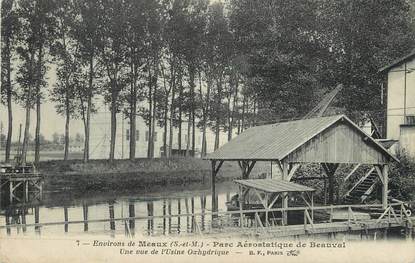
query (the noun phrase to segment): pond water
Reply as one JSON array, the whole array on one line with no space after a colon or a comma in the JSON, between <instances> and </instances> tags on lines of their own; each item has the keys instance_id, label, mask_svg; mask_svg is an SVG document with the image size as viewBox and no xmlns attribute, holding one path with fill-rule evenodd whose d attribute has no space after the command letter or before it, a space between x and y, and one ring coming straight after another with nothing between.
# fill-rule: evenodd
<instances>
[{"instance_id":1,"label":"pond water","mask_svg":"<svg viewBox=\"0 0 415 263\"><path fill-rule=\"evenodd\" d=\"M3 197L0 216L0 235L18 236L43 235L65 235L69 236L90 235L109 235L115 237L150 235L154 236L163 235L178 235L196 231L195 224L202 230L211 227L211 215L203 215L211 211L211 191L209 185L200 183L181 186L161 187L157 189L144 192L136 192L118 193L114 192L74 194L64 190L53 193L44 193L40 201L34 201L28 203L14 202L10 205ZM219 211L226 210L225 202L236 192L237 188L233 182L217 183L217 195ZM174 215L200 212L201 215L194 217L190 216L174 217L169 218L139 219L129 221L121 220L108 221L112 219L129 217ZM65 221L82 221L86 219L91 221L105 219L105 222L84 222L64 224ZM9 224L25 224L29 226L5 227ZM29 225L36 223L46 224L39 227ZM55 222L62 222L57 225L47 225Z\"/></svg>"}]
</instances>

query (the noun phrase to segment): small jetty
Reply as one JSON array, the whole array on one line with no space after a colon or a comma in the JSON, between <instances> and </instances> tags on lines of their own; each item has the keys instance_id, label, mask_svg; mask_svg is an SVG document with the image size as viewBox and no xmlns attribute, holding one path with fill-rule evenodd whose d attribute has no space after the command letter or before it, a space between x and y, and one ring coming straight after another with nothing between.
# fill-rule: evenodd
<instances>
[{"instance_id":1,"label":"small jetty","mask_svg":"<svg viewBox=\"0 0 415 263\"><path fill-rule=\"evenodd\" d=\"M29 165L25 164L0 164L0 195L7 194L10 203L16 202L25 202L41 197L43 189L43 176L38 172L36 168L33 164Z\"/></svg>"}]
</instances>

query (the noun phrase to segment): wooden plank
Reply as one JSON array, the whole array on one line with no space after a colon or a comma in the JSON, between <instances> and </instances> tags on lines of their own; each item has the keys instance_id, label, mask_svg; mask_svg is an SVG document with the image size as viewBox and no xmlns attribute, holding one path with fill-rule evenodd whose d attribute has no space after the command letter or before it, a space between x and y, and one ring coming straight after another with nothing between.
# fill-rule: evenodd
<instances>
[{"instance_id":1,"label":"wooden plank","mask_svg":"<svg viewBox=\"0 0 415 263\"><path fill-rule=\"evenodd\" d=\"M388 181L389 183L388 176L388 164L384 165L382 171L383 175L383 179L382 196L382 200L383 208L385 209L388 205Z\"/></svg>"},{"instance_id":2,"label":"wooden plank","mask_svg":"<svg viewBox=\"0 0 415 263\"><path fill-rule=\"evenodd\" d=\"M354 167L349 173L343 180L343 182L346 182L356 171L361 165L360 163L354 166Z\"/></svg>"}]
</instances>

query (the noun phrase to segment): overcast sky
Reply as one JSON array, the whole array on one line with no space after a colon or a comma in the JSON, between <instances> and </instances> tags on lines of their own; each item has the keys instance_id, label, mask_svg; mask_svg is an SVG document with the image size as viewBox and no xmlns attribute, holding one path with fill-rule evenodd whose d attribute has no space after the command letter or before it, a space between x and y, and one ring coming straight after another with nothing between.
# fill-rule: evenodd
<instances>
[{"instance_id":1,"label":"overcast sky","mask_svg":"<svg viewBox=\"0 0 415 263\"><path fill-rule=\"evenodd\" d=\"M46 101L41 104L41 132L47 139L51 139L52 134L56 132L62 134L64 133L65 121L64 117L57 114L53 103ZM22 129L24 129L25 119L25 112L24 108L19 105L15 104L13 106L13 141L18 140L19 132L19 124L22 124ZM0 120L3 124L3 134L7 134L7 125L8 119L7 110L7 106L0 104ZM71 120L70 127L70 132L71 136L72 136L79 132L79 133L83 134L83 126L81 120ZM54 65L49 65L50 67L48 71L47 79L48 85L48 89L52 88L56 80L56 73ZM32 110L31 113L31 118L30 133L34 136L35 132L36 120L36 112ZM49 94L46 94L48 101L49 99ZM14 88L18 88L16 83Z\"/></svg>"}]
</instances>

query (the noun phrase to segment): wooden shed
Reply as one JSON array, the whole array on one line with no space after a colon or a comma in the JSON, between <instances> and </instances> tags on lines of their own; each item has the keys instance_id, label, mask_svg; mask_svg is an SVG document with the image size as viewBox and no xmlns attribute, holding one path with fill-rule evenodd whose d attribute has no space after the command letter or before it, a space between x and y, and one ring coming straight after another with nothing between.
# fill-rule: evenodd
<instances>
[{"instance_id":1,"label":"wooden shed","mask_svg":"<svg viewBox=\"0 0 415 263\"><path fill-rule=\"evenodd\" d=\"M333 202L333 176L339 164L354 164L359 165L364 164L373 166L373 172L378 175L383 185L383 196L382 200L383 206L387 207L388 179L388 164L393 161L399 161L379 143L344 115L337 115L328 117L322 117L258 126L248 129L205 158L212 162L212 192L215 193L215 177L224 161L237 161L242 171L242 178L247 180L256 162L261 161L272 161L277 163L282 175L283 180L290 181L298 167L305 163L318 163L322 165L329 181L329 200ZM217 207L216 200L212 200L213 208ZM364 182L364 177L360 182Z\"/></svg>"}]
</instances>

